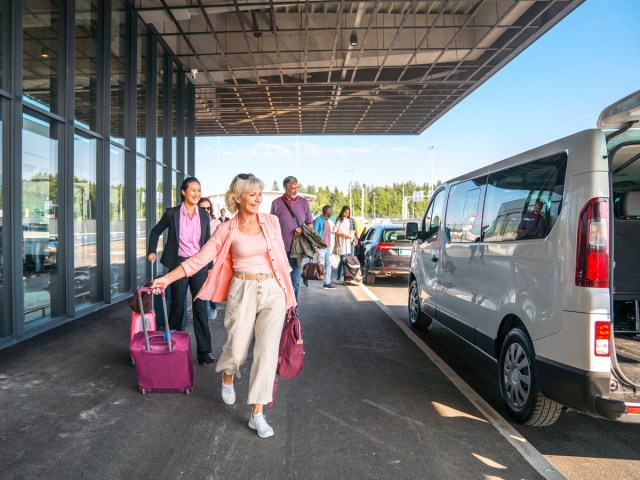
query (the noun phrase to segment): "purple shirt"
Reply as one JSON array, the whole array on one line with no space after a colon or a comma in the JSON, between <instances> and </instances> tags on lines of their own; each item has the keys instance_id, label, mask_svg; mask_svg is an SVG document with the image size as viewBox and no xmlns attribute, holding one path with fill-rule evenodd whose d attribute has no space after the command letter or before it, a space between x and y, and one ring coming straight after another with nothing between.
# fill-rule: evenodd
<instances>
[{"instance_id":1,"label":"purple shirt","mask_svg":"<svg viewBox=\"0 0 640 480\"><path fill-rule=\"evenodd\" d=\"M303 224L313 224L313 218L311 215L309 203L305 198L298 196L287 202L298 221L294 219L284 203L287 197L285 195L273 201L271 205L271 214L276 215L279 219L283 239L286 252L290 252L291 250L295 229Z\"/></svg>"},{"instance_id":2,"label":"purple shirt","mask_svg":"<svg viewBox=\"0 0 640 480\"><path fill-rule=\"evenodd\" d=\"M196 207L193 215L191 218L183 202L180 208L179 242L178 256L186 258L190 257L196 254L200 249L201 230L200 217L198 207Z\"/></svg>"}]
</instances>

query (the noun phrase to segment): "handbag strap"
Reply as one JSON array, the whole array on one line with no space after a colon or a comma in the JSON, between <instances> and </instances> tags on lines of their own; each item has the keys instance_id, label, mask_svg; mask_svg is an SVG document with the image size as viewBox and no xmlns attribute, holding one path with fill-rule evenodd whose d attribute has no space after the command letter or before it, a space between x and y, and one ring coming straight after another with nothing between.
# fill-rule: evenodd
<instances>
[{"instance_id":1,"label":"handbag strap","mask_svg":"<svg viewBox=\"0 0 640 480\"><path fill-rule=\"evenodd\" d=\"M300 222L299 221L293 212L287 201L286 201L283 199L281 199L285 206L287 208L291 215L294 219L295 220L298 227L300 226Z\"/></svg>"}]
</instances>

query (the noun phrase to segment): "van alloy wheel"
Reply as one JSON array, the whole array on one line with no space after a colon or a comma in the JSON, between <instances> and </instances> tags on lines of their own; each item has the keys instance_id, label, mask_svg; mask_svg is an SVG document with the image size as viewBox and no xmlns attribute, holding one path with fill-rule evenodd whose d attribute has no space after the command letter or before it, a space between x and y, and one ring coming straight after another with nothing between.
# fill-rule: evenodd
<instances>
[{"instance_id":1,"label":"van alloy wheel","mask_svg":"<svg viewBox=\"0 0 640 480\"><path fill-rule=\"evenodd\" d=\"M535 355L531 341L526 331L521 328L513 328L506 336L500 352L499 363L500 385L501 394L509 413L517 422L535 426L549 426L557 420L562 410L562 405L548 398L539 390L535 373Z\"/></svg>"},{"instance_id":2,"label":"van alloy wheel","mask_svg":"<svg viewBox=\"0 0 640 480\"><path fill-rule=\"evenodd\" d=\"M432 322L432 319L421 311L419 290L416 280L413 280L410 285L409 290L408 305L409 321L412 327L420 329L425 329L429 328Z\"/></svg>"}]
</instances>

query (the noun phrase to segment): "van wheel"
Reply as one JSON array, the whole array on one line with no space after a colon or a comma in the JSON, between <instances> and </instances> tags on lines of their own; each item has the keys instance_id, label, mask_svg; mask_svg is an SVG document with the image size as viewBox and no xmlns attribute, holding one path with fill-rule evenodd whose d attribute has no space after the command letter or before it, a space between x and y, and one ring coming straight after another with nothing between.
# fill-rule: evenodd
<instances>
[{"instance_id":1,"label":"van wheel","mask_svg":"<svg viewBox=\"0 0 640 480\"><path fill-rule=\"evenodd\" d=\"M426 329L430 327L432 322L431 318L422 312L420 305L420 299L418 286L416 280L413 280L410 285L409 290L408 306L409 320L411 326L420 329Z\"/></svg>"},{"instance_id":2,"label":"van wheel","mask_svg":"<svg viewBox=\"0 0 640 480\"><path fill-rule=\"evenodd\" d=\"M535 373L535 357L532 344L526 332L519 328L515 328L508 333L502 346L499 361L500 386L501 394L509 413L515 421L532 426L547 426L553 424L558 418L562 410L562 405L545 397L538 388Z\"/></svg>"}]
</instances>

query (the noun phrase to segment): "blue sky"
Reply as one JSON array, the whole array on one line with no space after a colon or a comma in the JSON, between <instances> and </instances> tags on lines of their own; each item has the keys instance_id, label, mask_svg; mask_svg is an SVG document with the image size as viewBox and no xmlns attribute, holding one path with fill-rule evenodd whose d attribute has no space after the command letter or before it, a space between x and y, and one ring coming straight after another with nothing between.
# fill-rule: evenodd
<instances>
[{"instance_id":1,"label":"blue sky","mask_svg":"<svg viewBox=\"0 0 640 480\"><path fill-rule=\"evenodd\" d=\"M370 185L388 185L405 181L431 182L431 167L429 147L433 146L434 179L444 181L483 166L579 131L595 127L600 112L608 105L640 88L640 29L636 26L640 15L640 0L586 0L583 4L419 136L300 136L198 137L196 144L196 175L201 179L204 195L226 190L235 173L250 172L263 179L269 190L274 180L280 182L286 175L297 175L302 184L335 187L347 191L349 179Z\"/></svg>"}]
</instances>

